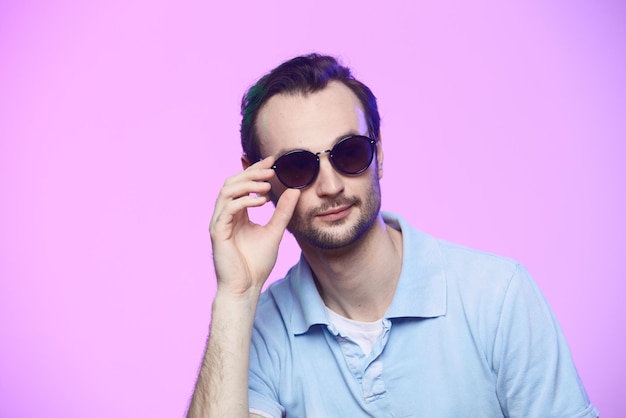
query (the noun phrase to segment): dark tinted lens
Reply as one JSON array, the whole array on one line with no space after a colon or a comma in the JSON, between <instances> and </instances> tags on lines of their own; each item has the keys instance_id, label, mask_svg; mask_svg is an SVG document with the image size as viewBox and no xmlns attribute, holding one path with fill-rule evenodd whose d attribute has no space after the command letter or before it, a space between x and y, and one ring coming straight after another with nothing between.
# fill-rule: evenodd
<instances>
[{"instance_id":1,"label":"dark tinted lens","mask_svg":"<svg viewBox=\"0 0 626 418\"><path fill-rule=\"evenodd\" d=\"M292 188L303 188L310 184L316 177L318 168L317 156L311 152L300 150L296 150L287 153L278 158L273 167L279 180L286 186Z\"/></svg>"},{"instance_id":2,"label":"dark tinted lens","mask_svg":"<svg viewBox=\"0 0 626 418\"><path fill-rule=\"evenodd\" d=\"M362 172L368 168L373 158L374 152L373 146L369 138L361 136L353 136L345 139L336 144L331 153L332 162L337 169L347 174L357 174Z\"/></svg>"}]
</instances>

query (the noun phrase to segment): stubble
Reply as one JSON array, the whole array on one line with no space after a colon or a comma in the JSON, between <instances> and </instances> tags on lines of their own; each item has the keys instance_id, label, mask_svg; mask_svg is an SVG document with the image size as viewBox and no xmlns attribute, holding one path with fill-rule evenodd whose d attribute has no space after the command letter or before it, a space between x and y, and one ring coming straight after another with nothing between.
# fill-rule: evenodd
<instances>
[{"instance_id":1,"label":"stubble","mask_svg":"<svg viewBox=\"0 0 626 418\"><path fill-rule=\"evenodd\" d=\"M381 197L379 180L375 174L371 177L370 186L363 199L356 196L339 196L324 203L319 207L309 210L303 215L295 212L287 228L299 242L305 242L314 247L332 250L346 247L358 241L372 226L376 220L381 208ZM312 225L310 220L314 219L317 214L338 206L349 206L360 211L359 217L353 225L346 230L344 226L350 219L344 218L328 224L323 227L317 227Z\"/></svg>"}]
</instances>

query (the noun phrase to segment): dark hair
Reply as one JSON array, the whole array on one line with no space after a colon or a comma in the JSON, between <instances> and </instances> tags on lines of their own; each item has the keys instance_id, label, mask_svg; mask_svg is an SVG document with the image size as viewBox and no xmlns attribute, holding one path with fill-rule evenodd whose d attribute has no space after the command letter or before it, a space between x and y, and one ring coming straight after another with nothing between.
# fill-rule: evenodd
<instances>
[{"instance_id":1,"label":"dark hair","mask_svg":"<svg viewBox=\"0 0 626 418\"><path fill-rule=\"evenodd\" d=\"M246 92L242 99L241 108L242 119L240 132L243 151L249 161L254 163L261 158L256 126L257 115L262 106L273 96L279 94L307 94L316 92L325 88L331 80L338 81L343 83L355 94L362 104L368 128L368 134L378 140L380 132L380 117L378 111L376 98L367 86L354 78L349 68L339 64L334 57L315 54L297 57L283 63L264 76Z\"/></svg>"}]
</instances>

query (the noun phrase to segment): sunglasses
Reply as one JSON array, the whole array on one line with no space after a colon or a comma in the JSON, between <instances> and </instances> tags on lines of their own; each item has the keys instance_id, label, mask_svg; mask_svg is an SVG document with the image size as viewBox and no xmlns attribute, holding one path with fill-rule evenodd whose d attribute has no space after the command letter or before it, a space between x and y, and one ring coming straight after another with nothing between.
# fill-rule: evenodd
<instances>
[{"instance_id":1,"label":"sunglasses","mask_svg":"<svg viewBox=\"0 0 626 418\"><path fill-rule=\"evenodd\" d=\"M289 188L302 189L313 183L318 175L320 166L320 155L328 153L333 167L341 173L351 175L359 174L368 169L374 157L376 140L365 136L357 135L351 135L340 140L331 149L315 153L305 150L292 150L282 155L277 159L272 167L281 183Z\"/></svg>"}]
</instances>

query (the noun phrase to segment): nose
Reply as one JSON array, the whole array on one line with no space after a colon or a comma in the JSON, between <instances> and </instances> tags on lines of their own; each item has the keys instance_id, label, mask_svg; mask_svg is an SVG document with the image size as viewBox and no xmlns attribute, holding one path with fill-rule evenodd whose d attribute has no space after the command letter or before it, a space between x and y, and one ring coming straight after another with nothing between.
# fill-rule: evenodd
<instances>
[{"instance_id":1,"label":"nose","mask_svg":"<svg viewBox=\"0 0 626 418\"><path fill-rule=\"evenodd\" d=\"M335 170L330 160L330 150L329 150L318 153L320 164L319 172L315 184L316 191L319 196L335 196L342 192L344 189L343 179L341 174Z\"/></svg>"}]
</instances>

